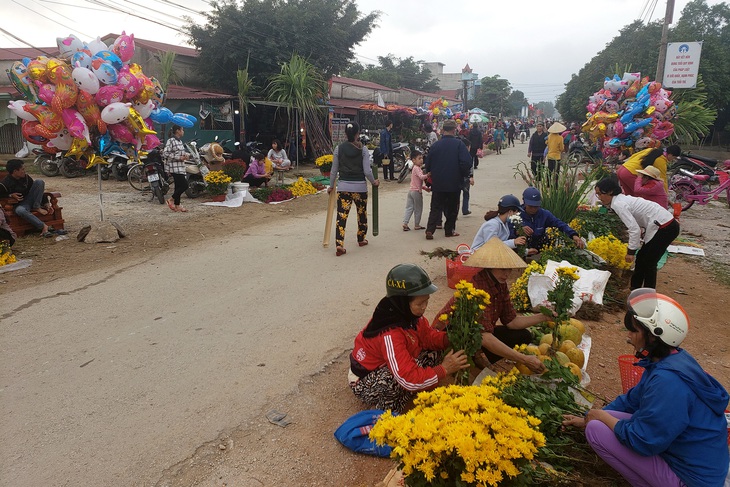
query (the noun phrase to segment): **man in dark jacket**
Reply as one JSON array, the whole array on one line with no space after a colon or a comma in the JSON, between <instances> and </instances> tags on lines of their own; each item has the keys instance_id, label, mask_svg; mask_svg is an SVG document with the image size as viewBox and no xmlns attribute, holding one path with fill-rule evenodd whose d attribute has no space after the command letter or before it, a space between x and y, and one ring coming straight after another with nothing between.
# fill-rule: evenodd
<instances>
[{"instance_id":1,"label":"man in dark jacket","mask_svg":"<svg viewBox=\"0 0 730 487\"><path fill-rule=\"evenodd\" d=\"M380 134L380 151L382 158L386 158L389 160L389 164L383 166L383 180L395 180L393 164L393 153L392 136L391 132L393 127L393 121L387 121L385 127Z\"/></svg>"},{"instance_id":2,"label":"man in dark jacket","mask_svg":"<svg viewBox=\"0 0 730 487\"><path fill-rule=\"evenodd\" d=\"M528 157L531 161L531 169L534 177L539 180L539 170L544 164L544 153L547 146L546 141L547 135L544 130L544 124L541 122L536 125L536 131L530 138L528 146Z\"/></svg>"},{"instance_id":3,"label":"man in dark jacket","mask_svg":"<svg viewBox=\"0 0 730 487\"><path fill-rule=\"evenodd\" d=\"M50 209L46 200L44 202L44 190L45 188L43 180L33 180L30 176L26 174L23 161L18 159L12 159L7 162L6 167L8 175L0 184L0 197L10 197L16 200L14 208L15 214L26 220L39 230L43 236L50 236L48 226L33 214L32 211L36 211L44 216Z\"/></svg>"},{"instance_id":4,"label":"man in dark jacket","mask_svg":"<svg viewBox=\"0 0 730 487\"><path fill-rule=\"evenodd\" d=\"M549 211L541 207L541 193L536 187L529 187L523 191L523 200L524 206L521 212L522 223L524 232L527 237L527 255L532 256L540 252L542 248L547 242L547 237L546 233L548 228L553 227L557 228L572 240L578 248L583 249L585 244L576 231Z\"/></svg>"},{"instance_id":5,"label":"man in dark jacket","mask_svg":"<svg viewBox=\"0 0 730 487\"><path fill-rule=\"evenodd\" d=\"M445 217L444 228L446 238L460 235L454 231L458 214L460 192L463 186L464 178L468 178L472 167L472 161L469 151L461 140L455 137L456 123L448 119L442 126L442 138L431 147L425 165L425 173L430 173L432 180L432 194L430 210L426 231L426 239L431 240L434 232L441 219L443 213Z\"/></svg>"},{"instance_id":6,"label":"man in dark jacket","mask_svg":"<svg viewBox=\"0 0 730 487\"><path fill-rule=\"evenodd\" d=\"M477 155L478 150L482 149L483 141L483 136L482 132L478 127L477 123L473 123L468 138L471 144L470 150L470 154L472 158L473 168L477 170L479 163L479 159Z\"/></svg>"}]
</instances>

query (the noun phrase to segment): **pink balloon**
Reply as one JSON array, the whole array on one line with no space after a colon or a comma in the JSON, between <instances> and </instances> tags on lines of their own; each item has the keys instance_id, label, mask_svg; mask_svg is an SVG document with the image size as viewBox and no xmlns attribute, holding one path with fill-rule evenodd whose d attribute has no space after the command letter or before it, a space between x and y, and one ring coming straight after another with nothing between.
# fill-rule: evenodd
<instances>
[{"instance_id":1,"label":"pink balloon","mask_svg":"<svg viewBox=\"0 0 730 487\"><path fill-rule=\"evenodd\" d=\"M118 87L113 85L101 87L99 91L95 96L96 103L101 107L105 107L112 103L118 103L124 101L124 93L122 89Z\"/></svg>"},{"instance_id":2,"label":"pink balloon","mask_svg":"<svg viewBox=\"0 0 730 487\"><path fill-rule=\"evenodd\" d=\"M123 143L131 143L135 142L135 138L133 134L129 128L125 124L121 123L111 124L107 126L109 132L113 139Z\"/></svg>"},{"instance_id":3,"label":"pink balloon","mask_svg":"<svg viewBox=\"0 0 730 487\"><path fill-rule=\"evenodd\" d=\"M62 110L62 118L69 133L76 138L83 138L89 143L91 143L88 126L86 124L81 114L76 110L67 108Z\"/></svg>"},{"instance_id":4,"label":"pink balloon","mask_svg":"<svg viewBox=\"0 0 730 487\"><path fill-rule=\"evenodd\" d=\"M116 85L124 90L124 96L125 100L130 100L135 97L143 86L140 83L137 77L129 71L129 67L125 66L119 72Z\"/></svg>"},{"instance_id":5,"label":"pink balloon","mask_svg":"<svg viewBox=\"0 0 730 487\"><path fill-rule=\"evenodd\" d=\"M151 150L160 145L162 143L161 142L157 136L153 135L146 135L144 144L142 146L143 149L147 150Z\"/></svg>"},{"instance_id":6,"label":"pink balloon","mask_svg":"<svg viewBox=\"0 0 730 487\"><path fill-rule=\"evenodd\" d=\"M122 31L122 33L114 42L111 48L114 53L118 55L121 60L126 63L133 57L135 48L134 43L134 34L126 35L125 31Z\"/></svg>"},{"instance_id":7,"label":"pink balloon","mask_svg":"<svg viewBox=\"0 0 730 487\"><path fill-rule=\"evenodd\" d=\"M38 97L45 103L51 105L56 89L56 85L49 83L43 83L39 81L36 81L36 85L38 86Z\"/></svg>"}]
</instances>

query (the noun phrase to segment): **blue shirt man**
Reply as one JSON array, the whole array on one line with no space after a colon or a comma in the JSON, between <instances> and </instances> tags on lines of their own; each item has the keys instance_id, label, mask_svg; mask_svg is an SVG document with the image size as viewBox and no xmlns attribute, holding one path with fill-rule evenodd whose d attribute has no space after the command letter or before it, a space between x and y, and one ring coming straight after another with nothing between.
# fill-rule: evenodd
<instances>
[{"instance_id":1,"label":"blue shirt man","mask_svg":"<svg viewBox=\"0 0 730 487\"><path fill-rule=\"evenodd\" d=\"M577 232L546 209L541 208L541 195L539 190L534 187L528 187L523 193L523 207L520 214L522 219L523 229L527 238L528 256L537 254L547 242L546 229L552 227L557 228L571 238L577 247L582 249L586 246L583 241L579 236Z\"/></svg>"}]
</instances>

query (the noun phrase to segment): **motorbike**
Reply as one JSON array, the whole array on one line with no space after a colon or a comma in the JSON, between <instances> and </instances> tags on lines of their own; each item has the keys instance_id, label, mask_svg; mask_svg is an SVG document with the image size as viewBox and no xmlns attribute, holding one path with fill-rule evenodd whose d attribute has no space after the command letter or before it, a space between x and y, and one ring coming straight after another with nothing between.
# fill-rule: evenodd
<instances>
[{"instance_id":1,"label":"motorbike","mask_svg":"<svg viewBox=\"0 0 730 487\"><path fill-rule=\"evenodd\" d=\"M190 198L196 198L203 194L207 185L205 177L209 172L208 161L218 160L214 149L216 145L222 154L223 149L219 144L215 143L206 144L201 147L201 151L197 152L197 142L193 141L185 145L191 157L185 161L186 177L188 187L185 194Z\"/></svg>"},{"instance_id":2,"label":"motorbike","mask_svg":"<svg viewBox=\"0 0 730 487\"><path fill-rule=\"evenodd\" d=\"M129 163L130 159L126 152L120 149L112 149L105 157L107 164L101 165L101 178L104 180L108 180L110 176L114 176L119 181L127 180L128 173L131 167Z\"/></svg>"},{"instance_id":3,"label":"motorbike","mask_svg":"<svg viewBox=\"0 0 730 487\"><path fill-rule=\"evenodd\" d=\"M63 158L63 152L57 152L54 154L50 154L41 149L35 149L31 150L36 156L34 163L39 169L43 175L50 177L58 176L60 173L60 165Z\"/></svg>"},{"instance_id":4,"label":"motorbike","mask_svg":"<svg viewBox=\"0 0 730 487\"><path fill-rule=\"evenodd\" d=\"M59 166L59 171L65 178L74 178L82 176L85 172L88 164L88 161L85 156L81 156L78 160L73 157L63 157L60 162Z\"/></svg>"},{"instance_id":5,"label":"motorbike","mask_svg":"<svg viewBox=\"0 0 730 487\"><path fill-rule=\"evenodd\" d=\"M411 152L409 148L409 157L401 170L397 179L398 183L402 183L412 171L413 163L410 157ZM424 158L426 157L428 152L428 145L423 143L427 141L421 139L417 139L417 143L416 148L423 154Z\"/></svg>"},{"instance_id":6,"label":"motorbike","mask_svg":"<svg viewBox=\"0 0 730 487\"><path fill-rule=\"evenodd\" d=\"M668 181L673 177L685 171L689 172L696 175L707 175L710 181L717 179L715 168L720 164L725 165L730 164L730 160L722 161L704 156L694 155L690 153L682 153L671 165L668 169L667 174Z\"/></svg>"},{"instance_id":7,"label":"motorbike","mask_svg":"<svg viewBox=\"0 0 730 487\"><path fill-rule=\"evenodd\" d=\"M523 129L524 130L521 130L519 134L519 138L522 144L524 144L527 138L527 131Z\"/></svg>"},{"instance_id":8,"label":"motorbike","mask_svg":"<svg viewBox=\"0 0 730 487\"><path fill-rule=\"evenodd\" d=\"M404 142L401 142L393 144L393 161L392 161L394 173L402 171L406 163L410 157L410 149L408 144Z\"/></svg>"},{"instance_id":9,"label":"motorbike","mask_svg":"<svg viewBox=\"0 0 730 487\"><path fill-rule=\"evenodd\" d=\"M152 200L157 199L160 204L164 204L165 200L164 196L168 193L171 185L170 176L164 171L160 149L157 148L149 152L146 156L140 157L140 163L132 167L127 174L127 178L131 186L138 191L146 191L148 190L152 192Z\"/></svg>"},{"instance_id":10,"label":"motorbike","mask_svg":"<svg viewBox=\"0 0 730 487\"><path fill-rule=\"evenodd\" d=\"M569 167L574 168L581 164L595 164L597 161L589 151L581 134L581 136L569 144L567 162Z\"/></svg>"}]
</instances>

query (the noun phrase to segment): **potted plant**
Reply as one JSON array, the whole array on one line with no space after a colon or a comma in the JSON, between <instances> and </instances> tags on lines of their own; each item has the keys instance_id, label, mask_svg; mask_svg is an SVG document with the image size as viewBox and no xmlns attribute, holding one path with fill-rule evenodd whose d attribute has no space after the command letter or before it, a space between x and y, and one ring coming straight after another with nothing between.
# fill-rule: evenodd
<instances>
[{"instance_id":1,"label":"potted plant","mask_svg":"<svg viewBox=\"0 0 730 487\"><path fill-rule=\"evenodd\" d=\"M246 165L244 161L240 159L233 159L223 163L222 170L225 174L231 178L233 182L241 182L246 170Z\"/></svg>"},{"instance_id":2,"label":"potted plant","mask_svg":"<svg viewBox=\"0 0 730 487\"><path fill-rule=\"evenodd\" d=\"M333 160L333 154L327 154L317 158L315 161L315 165L319 168L323 176L330 176L331 169Z\"/></svg>"},{"instance_id":3,"label":"potted plant","mask_svg":"<svg viewBox=\"0 0 730 487\"><path fill-rule=\"evenodd\" d=\"M231 177L227 175L223 170L219 170L217 171L212 171L205 175L204 179L207 184L206 191L213 196L213 201L223 201L228 190L229 186L232 181Z\"/></svg>"}]
</instances>

